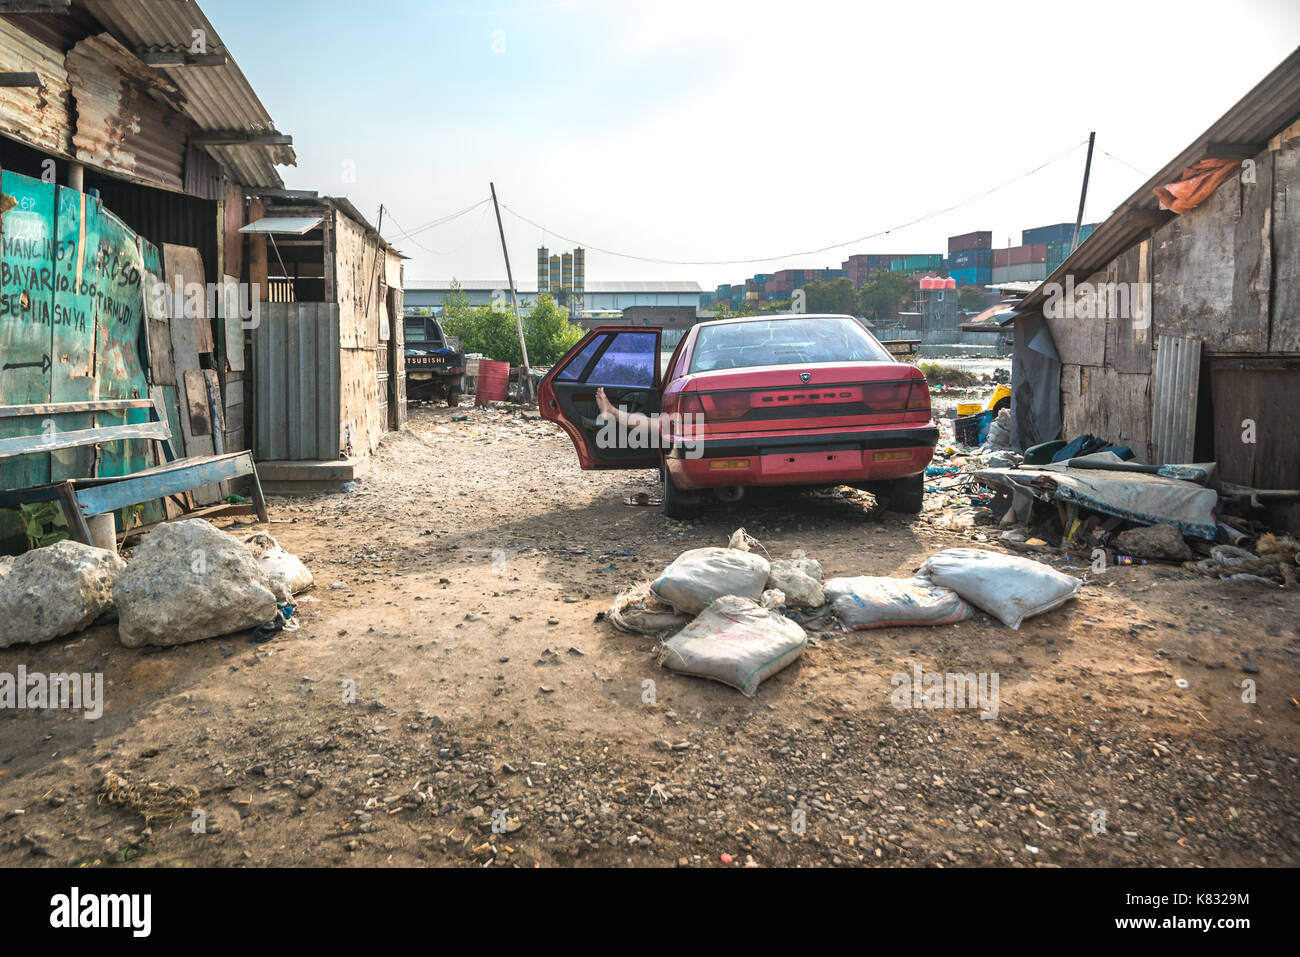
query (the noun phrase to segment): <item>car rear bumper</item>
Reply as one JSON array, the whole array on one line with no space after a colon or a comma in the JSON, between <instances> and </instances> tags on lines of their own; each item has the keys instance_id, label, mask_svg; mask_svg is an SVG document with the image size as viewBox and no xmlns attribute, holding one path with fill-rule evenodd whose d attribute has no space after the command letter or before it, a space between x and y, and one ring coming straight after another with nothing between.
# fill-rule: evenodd
<instances>
[{"instance_id":1,"label":"car rear bumper","mask_svg":"<svg viewBox=\"0 0 1300 957\"><path fill-rule=\"evenodd\" d=\"M932 425L829 433L803 433L762 436L730 436L698 441L695 451L677 446L665 458L675 484L684 490L733 486L818 484L844 484L902 478L921 473L930 462L938 439L938 428Z\"/></svg>"}]
</instances>

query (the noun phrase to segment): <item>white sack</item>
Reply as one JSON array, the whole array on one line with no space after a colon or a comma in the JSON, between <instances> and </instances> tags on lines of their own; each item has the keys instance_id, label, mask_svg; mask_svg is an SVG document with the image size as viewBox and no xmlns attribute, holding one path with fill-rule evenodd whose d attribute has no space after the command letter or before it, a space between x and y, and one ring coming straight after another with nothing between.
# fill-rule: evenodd
<instances>
[{"instance_id":1,"label":"white sack","mask_svg":"<svg viewBox=\"0 0 1300 957\"><path fill-rule=\"evenodd\" d=\"M766 586L770 572L769 562L763 557L735 548L706 547L687 551L678 556L653 584L651 590L655 596L678 610L694 614L699 613L712 601L723 596L731 595L757 600Z\"/></svg>"},{"instance_id":2,"label":"white sack","mask_svg":"<svg viewBox=\"0 0 1300 957\"><path fill-rule=\"evenodd\" d=\"M847 630L862 630L880 627L953 624L967 619L973 614L968 604L954 591L923 578L896 578L860 576L831 579L824 584L825 597L831 602L834 614Z\"/></svg>"},{"instance_id":3,"label":"white sack","mask_svg":"<svg viewBox=\"0 0 1300 957\"><path fill-rule=\"evenodd\" d=\"M659 664L675 672L713 679L737 689L749 697L753 697L762 681L789 665L801 655L806 643L806 635L799 625L747 598L724 596L711 603L691 624L663 643L658 659Z\"/></svg>"},{"instance_id":4,"label":"white sack","mask_svg":"<svg viewBox=\"0 0 1300 957\"><path fill-rule=\"evenodd\" d=\"M1013 629L1018 629L1025 619L1058 607L1076 596L1082 585L1080 580L1057 571L1046 564L1026 558L971 548L952 548L937 553L926 560L916 574L937 584L954 590L963 598L992 615Z\"/></svg>"}]
</instances>

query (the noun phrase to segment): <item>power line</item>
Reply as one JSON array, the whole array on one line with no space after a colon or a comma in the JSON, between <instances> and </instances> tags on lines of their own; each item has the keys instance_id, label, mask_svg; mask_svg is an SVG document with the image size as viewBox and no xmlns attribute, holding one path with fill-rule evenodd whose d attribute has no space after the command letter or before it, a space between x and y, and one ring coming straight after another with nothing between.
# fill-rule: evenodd
<instances>
[{"instance_id":1,"label":"power line","mask_svg":"<svg viewBox=\"0 0 1300 957\"><path fill-rule=\"evenodd\" d=\"M1101 152L1108 157L1131 169L1149 179L1150 175L1132 164L1114 155L1103 149Z\"/></svg>"},{"instance_id":2,"label":"power line","mask_svg":"<svg viewBox=\"0 0 1300 957\"><path fill-rule=\"evenodd\" d=\"M1032 169L987 190L969 197L951 206L928 213L900 225L846 241L814 249L771 256L745 259L704 261L683 261L619 252L574 239L542 225L518 212L502 201L500 205L518 219L574 245L612 256L656 264L686 266L748 265L817 254L857 244L901 230L955 210L985 197L1023 179L1033 175L1050 165L1061 160L1085 145L1087 141L1083 140L1073 145Z\"/></svg>"},{"instance_id":3,"label":"power line","mask_svg":"<svg viewBox=\"0 0 1300 957\"><path fill-rule=\"evenodd\" d=\"M408 231L404 230L396 239L405 239L454 220L489 202L491 197L487 197L458 211L438 218ZM393 218L389 209L389 217Z\"/></svg>"}]
</instances>

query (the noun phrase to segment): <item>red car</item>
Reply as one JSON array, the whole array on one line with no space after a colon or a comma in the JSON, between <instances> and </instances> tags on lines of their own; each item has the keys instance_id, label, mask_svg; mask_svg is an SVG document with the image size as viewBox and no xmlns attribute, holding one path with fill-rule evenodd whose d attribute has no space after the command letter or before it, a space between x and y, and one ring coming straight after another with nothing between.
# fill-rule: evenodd
<instances>
[{"instance_id":1,"label":"red car","mask_svg":"<svg viewBox=\"0 0 1300 957\"><path fill-rule=\"evenodd\" d=\"M687 514L708 489L724 500L735 501L752 485L817 486L851 485L871 491L891 510L916 513L922 507L924 469L931 460L939 432L931 416L929 385L917 367L899 362L852 316L799 314L731 319L697 324L683 337L661 375L659 327L607 326L590 331L544 378L538 390L541 416L558 424L572 438L582 469L660 467L664 483L664 511L675 518ZM614 405L649 416L656 428L629 431L598 415L595 390L602 387Z\"/></svg>"}]
</instances>

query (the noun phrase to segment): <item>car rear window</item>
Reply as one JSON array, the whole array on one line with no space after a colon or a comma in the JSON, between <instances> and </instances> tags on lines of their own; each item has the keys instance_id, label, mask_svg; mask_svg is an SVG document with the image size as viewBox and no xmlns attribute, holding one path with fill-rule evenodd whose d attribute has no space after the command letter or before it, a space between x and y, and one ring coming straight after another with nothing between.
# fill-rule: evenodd
<instances>
[{"instance_id":1,"label":"car rear window","mask_svg":"<svg viewBox=\"0 0 1300 957\"><path fill-rule=\"evenodd\" d=\"M791 317L766 320L701 325L699 329L691 363L691 372L698 372L755 366L844 361L892 361L892 356L862 325L850 317L820 316L816 317Z\"/></svg>"}]
</instances>

